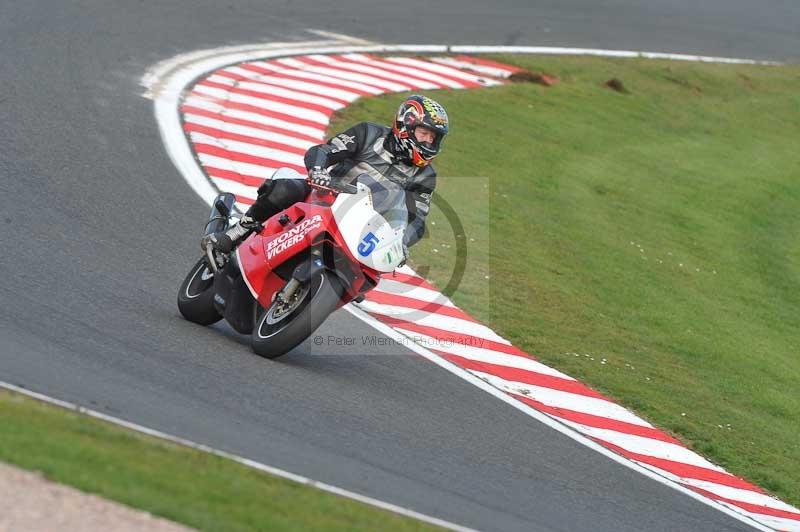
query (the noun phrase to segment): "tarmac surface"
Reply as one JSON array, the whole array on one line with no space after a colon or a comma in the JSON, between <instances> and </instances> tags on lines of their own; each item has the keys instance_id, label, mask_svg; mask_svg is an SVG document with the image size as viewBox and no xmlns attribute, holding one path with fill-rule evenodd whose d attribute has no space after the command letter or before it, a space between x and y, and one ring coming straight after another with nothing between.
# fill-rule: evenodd
<instances>
[{"instance_id":1,"label":"tarmac surface","mask_svg":"<svg viewBox=\"0 0 800 532\"><path fill-rule=\"evenodd\" d=\"M800 4L789 1L733 2L601 2L460 1L377 3L346 0L318 7L315 2L198 1L174 0L157 6L117 0L3 2L0 8L0 225L6 231L0 268L0 380L20 386L466 526L488 530L746 530L748 526L593 452L400 347L364 347L362 338L380 334L343 311L332 316L319 333L354 337L356 346L331 347L325 356L306 344L276 362L253 356L245 340L221 325L203 329L180 318L174 301L178 284L199 253L198 240L209 211L170 163L158 133L151 101L141 97L140 76L153 64L179 53L224 45L317 39L306 28L332 31L388 43L505 44L616 48L797 61L800 44Z\"/></svg>"}]
</instances>

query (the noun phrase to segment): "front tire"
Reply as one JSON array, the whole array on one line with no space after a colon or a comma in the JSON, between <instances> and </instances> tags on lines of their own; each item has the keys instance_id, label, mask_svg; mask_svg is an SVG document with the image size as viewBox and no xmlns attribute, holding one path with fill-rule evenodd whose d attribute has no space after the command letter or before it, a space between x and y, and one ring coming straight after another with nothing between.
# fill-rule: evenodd
<instances>
[{"instance_id":1,"label":"front tire","mask_svg":"<svg viewBox=\"0 0 800 532\"><path fill-rule=\"evenodd\" d=\"M342 285L336 276L324 270L317 273L306 283L297 289L296 294L300 293L301 300L292 302L288 310L281 310L281 303L277 299L266 309L260 309L251 337L251 345L254 353L267 358L276 358L288 352L301 343L313 333L337 307L343 294Z\"/></svg>"},{"instance_id":2,"label":"front tire","mask_svg":"<svg viewBox=\"0 0 800 532\"><path fill-rule=\"evenodd\" d=\"M214 306L214 276L205 259L201 258L191 269L180 286L177 299L178 308L182 315L188 320L201 325L210 325L220 320L222 317Z\"/></svg>"}]
</instances>

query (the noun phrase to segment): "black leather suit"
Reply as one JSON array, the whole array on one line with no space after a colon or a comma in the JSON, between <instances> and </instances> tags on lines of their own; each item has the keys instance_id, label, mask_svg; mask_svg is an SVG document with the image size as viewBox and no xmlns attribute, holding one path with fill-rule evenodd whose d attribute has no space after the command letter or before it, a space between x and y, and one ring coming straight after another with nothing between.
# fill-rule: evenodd
<instances>
[{"instance_id":1,"label":"black leather suit","mask_svg":"<svg viewBox=\"0 0 800 532\"><path fill-rule=\"evenodd\" d=\"M393 181L407 191L406 200L409 213L409 225L405 237L406 246L411 246L422 238L425 228L425 219L429 212L431 197L436 185L436 173L431 165L421 168L410 165L393 155L394 138L389 127L366 122L362 122L335 136L326 143L311 147L305 154L304 162L307 169L333 167L330 172L332 177L343 182L350 182L363 173ZM258 190L258 198L246 214L261 222L297 201L302 201L309 192L309 187L304 178L267 180Z\"/></svg>"}]
</instances>

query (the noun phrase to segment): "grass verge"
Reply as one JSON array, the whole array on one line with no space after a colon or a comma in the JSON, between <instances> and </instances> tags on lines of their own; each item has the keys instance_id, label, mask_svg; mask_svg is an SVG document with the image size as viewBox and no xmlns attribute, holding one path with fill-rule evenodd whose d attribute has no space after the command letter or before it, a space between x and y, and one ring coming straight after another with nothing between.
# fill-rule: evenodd
<instances>
[{"instance_id":1,"label":"grass verge","mask_svg":"<svg viewBox=\"0 0 800 532\"><path fill-rule=\"evenodd\" d=\"M304 531L309 530L439 530L429 525L306 486L259 472L228 460L131 431L85 416L0 390L0 460L27 469L40 471L48 478L201 530L249 531L258 530Z\"/></svg>"},{"instance_id":2,"label":"grass verge","mask_svg":"<svg viewBox=\"0 0 800 532\"><path fill-rule=\"evenodd\" d=\"M549 88L528 83L468 91L437 91L429 93L448 108L452 132L436 165L440 177L437 192L457 210L469 240L467 271L453 300L529 353L600 390L681 439L698 452L796 505L800 505L800 356L800 143L800 67L725 65L647 60L505 55L498 60L560 77L561 83ZM456 250L443 214L434 211L428 237L414 251L414 260L440 288L448 282ZM400 95L360 100L333 121L332 132L362 120L384 122L394 115ZM618 92L603 85L615 77L628 91Z\"/></svg>"}]
</instances>

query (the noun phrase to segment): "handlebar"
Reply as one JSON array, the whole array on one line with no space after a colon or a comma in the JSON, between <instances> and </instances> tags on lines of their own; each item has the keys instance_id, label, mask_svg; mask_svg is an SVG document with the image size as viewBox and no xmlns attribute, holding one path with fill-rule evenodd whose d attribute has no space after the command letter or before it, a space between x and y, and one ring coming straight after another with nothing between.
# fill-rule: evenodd
<instances>
[{"instance_id":1,"label":"handlebar","mask_svg":"<svg viewBox=\"0 0 800 532\"><path fill-rule=\"evenodd\" d=\"M339 193L354 194L358 192L357 186L350 184L346 183L342 183L336 184L332 181L330 187L325 186L312 183L310 179L307 179L307 182L311 188L324 191L331 192L338 194Z\"/></svg>"}]
</instances>

